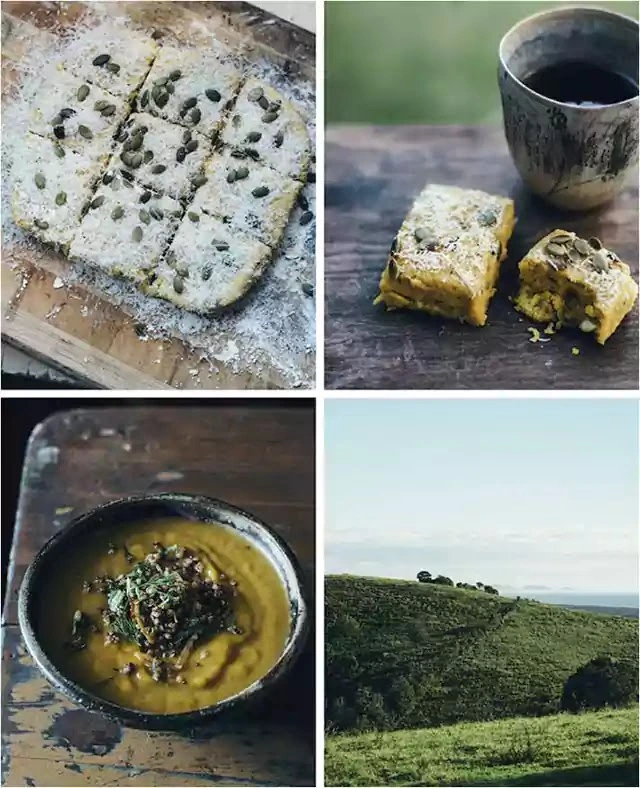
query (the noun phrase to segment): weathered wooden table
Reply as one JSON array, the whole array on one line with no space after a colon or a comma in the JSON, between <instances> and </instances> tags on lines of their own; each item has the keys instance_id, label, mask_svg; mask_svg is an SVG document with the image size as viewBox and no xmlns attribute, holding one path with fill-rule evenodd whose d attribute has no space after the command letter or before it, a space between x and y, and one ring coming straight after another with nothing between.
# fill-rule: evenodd
<instances>
[{"instance_id":1,"label":"weathered wooden table","mask_svg":"<svg viewBox=\"0 0 640 788\"><path fill-rule=\"evenodd\" d=\"M310 404L298 400L297 407L215 405L207 408L152 407L71 411L55 415L35 429L27 451L3 619L2 745L3 781L6 786L74 786L311 785L314 781L314 635L289 679L249 714L180 735L127 729L75 706L51 688L25 651L17 624L17 593L24 570L42 544L60 527L83 510L124 495L165 490L205 493L239 505L273 525L292 547L302 564L312 596L314 567L314 413Z\"/></svg>"},{"instance_id":2,"label":"weathered wooden table","mask_svg":"<svg viewBox=\"0 0 640 788\"><path fill-rule=\"evenodd\" d=\"M515 311L509 299L517 290L517 263L534 242L556 226L573 230L586 237L597 235L638 273L638 210L637 177L630 176L628 187L611 205L599 211L580 214L562 213L545 205L526 190L510 160L501 129L489 127L330 127L326 136L325 292L326 300L325 347L326 386L330 388L399 389L638 389L638 306L603 348L592 337L573 329L560 332L544 343L530 343L527 327L534 325ZM428 181L480 189L514 198L518 220L485 328L477 328L402 310L387 312L372 304L392 240L416 194ZM580 355L572 355L572 347L578 347Z\"/></svg>"}]
</instances>

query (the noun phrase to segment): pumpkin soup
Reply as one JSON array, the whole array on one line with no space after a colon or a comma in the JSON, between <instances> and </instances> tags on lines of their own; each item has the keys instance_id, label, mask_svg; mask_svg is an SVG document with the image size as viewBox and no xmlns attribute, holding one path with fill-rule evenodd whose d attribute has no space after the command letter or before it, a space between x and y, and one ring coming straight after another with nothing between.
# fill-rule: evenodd
<instances>
[{"instance_id":1,"label":"pumpkin soup","mask_svg":"<svg viewBox=\"0 0 640 788\"><path fill-rule=\"evenodd\" d=\"M38 609L38 628L42 644L51 659L67 676L95 694L124 707L155 713L179 713L205 707L236 694L263 676L274 666L284 649L291 622L287 594L277 572L266 556L239 532L227 526L172 517L129 524L78 539L73 552L59 560L51 570Z\"/></svg>"}]
</instances>

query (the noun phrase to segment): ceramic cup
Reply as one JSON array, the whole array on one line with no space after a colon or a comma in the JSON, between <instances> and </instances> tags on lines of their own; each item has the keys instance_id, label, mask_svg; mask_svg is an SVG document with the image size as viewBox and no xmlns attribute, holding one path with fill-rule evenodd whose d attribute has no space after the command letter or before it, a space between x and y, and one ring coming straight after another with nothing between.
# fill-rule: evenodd
<instances>
[{"instance_id":1,"label":"ceramic cup","mask_svg":"<svg viewBox=\"0 0 640 788\"><path fill-rule=\"evenodd\" d=\"M592 107L562 103L538 94L522 82L541 68L569 61L585 61L624 75L638 83L638 23L633 19L598 8L574 7L551 10L528 18L515 25L502 39L499 49L499 84L503 108L505 135L515 166L532 191L557 207L574 210L590 209L609 201L623 186L626 177L638 162L639 129L638 120L639 96L615 104Z\"/></svg>"}]
</instances>

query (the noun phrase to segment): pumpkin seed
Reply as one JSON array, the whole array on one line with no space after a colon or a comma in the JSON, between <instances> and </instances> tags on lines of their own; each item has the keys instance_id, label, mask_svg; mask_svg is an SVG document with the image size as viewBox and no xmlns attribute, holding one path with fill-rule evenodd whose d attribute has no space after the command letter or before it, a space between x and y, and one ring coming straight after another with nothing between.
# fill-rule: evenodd
<instances>
[{"instance_id":1,"label":"pumpkin seed","mask_svg":"<svg viewBox=\"0 0 640 788\"><path fill-rule=\"evenodd\" d=\"M552 239L553 243L563 244L567 243L573 239L573 236L569 233L561 232L554 235Z\"/></svg>"},{"instance_id":2,"label":"pumpkin seed","mask_svg":"<svg viewBox=\"0 0 640 788\"><path fill-rule=\"evenodd\" d=\"M94 103L94 110L101 112L109 103L108 101L102 99L98 100Z\"/></svg>"},{"instance_id":3,"label":"pumpkin seed","mask_svg":"<svg viewBox=\"0 0 640 788\"><path fill-rule=\"evenodd\" d=\"M156 164L151 168L151 172L154 174L159 174L163 173L167 169L166 165L160 164Z\"/></svg>"},{"instance_id":4,"label":"pumpkin seed","mask_svg":"<svg viewBox=\"0 0 640 788\"><path fill-rule=\"evenodd\" d=\"M54 126L53 130L54 134L57 139L64 139L65 137L65 130L63 126L61 125L56 125L58 126Z\"/></svg>"},{"instance_id":5,"label":"pumpkin seed","mask_svg":"<svg viewBox=\"0 0 640 788\"><path fill-rule=\"evenodd\" d=\"M200 122L201 118L201 113L200 109L196 107L191 111L190 116L191 121L193 124L197 124Z\"/></svg>"},{"instance_id":6,"label":"pumpkin seed","mask_svg":"<svg viewBox=\"0 0 640 788\"><path fill-rule=\"evenodd\" d=\"M605 253L601 250L599 250L594 253L592 260L592 264L595 269L599 272L603 272L607 270L609 265L609 262Z\"/></svg>"},{"instance_id":7,"label":"pumpkin seed","mask_svg":"<svg viewBox=\"0 0 640 788\"><path fill-rule=\"evenodd\" d=\"M270 190L267 186L262 185L257 187L252 190L252 195L257 198L261 198L267 196Z\"/></svg>"},{"instance_id":8,"label":"pumpkin seed","mask_svg":"<svg viewBox=\"0 0 640 788\"><path fill-rule=\"evenodd\" d=\"M164 212L159 208L154 206L149 209L150 216L157 221L161 221L164 217Z\"/></svg>"},{"instance_id":9,"label":"pumpkin seed","mask_svg":"<svg viewBox=\"0 0 640 788\"><path fill-rule=\"evenodd\" d=\"M195 97L190 97L183 102L182 107L183 110L188 110L197 106L197 98Z\"/></svg>"},{"instance_id":10,"label":"pumpkin seed","mask_svg":"<svg viewBox=\"0 0 640 788\"><path fill-rule=\"evenodd\" d=\"M113 173L111 172L106 172L103 177L102 180L103 184L107 185L111 184L115 177Z\"/></svg>"},{"instance_id":11,"label":"pumpkin seed","mask_svg":"<svg viewBox=\"0 0 640 788\"><path fill-rule=\"evenodd\" d=\"M94 58L92 62L94 66L104 66L110 59L110 54L102 54Z\"/></svg>"},{"instance_id":12,"label":"pumpkin seed","mask_svg":"<svg viewBox=\"0 0 640 788\"><path fill-rule=\"evenodd\" d=\"M206 96L210 101L218 103L221 99L221 95L218 90L212 89L208 89L204 91Z\"/></svg>"},{"instance_id":13,"label":"pumpkin seed","mask_svg":"<svg viewBox=\"0 0 640 788\"><path fill-rule=\"evenodd\" d=\"M550 254L562 257L563 256L567 255L568 250L564 246L557 244L553 242L549 242L546 247L546 251Z\"/></svg>"},{"instance_id":14,"label":"pumpkin seed","mask_svg":"<svg viewBox=\"0 0 640 788\"><path fill-rule=\"evenodd\" d=\"M163 108L167 103L169 99L169 95L166 91L162 91L155 100L156 105L160 108Z\"/></svg>"},{"instance_id":15,"label":"pumpkin seed","mask_svg":"<svg viewBox=\"0 0 640 788\"><path fill-rule=\"evenodd\" d=\"M310 297L314 295L314 288L312 284L307 282L304 282L301 287L303 293L308 296Z\"/></svg>"},{"instance_id":16,"label":"pumpkin seed","mask_svg":"<svg viewBox=\"0 0 640 788\"><path fill-rule=\"evenodd\" d=\"M58 114L52 119L51 123L54 127L62 124L64 120L60 114Z\"/></svg>"},{"instance_id":17,"label":"pumpkin seed","mask_svg":"<svg viewBox=\"0 0 640 788\"><path fill-rule=\"evenodd\" d=\"M429 231L423 228L415 228L414 235L415 239L419 242L427 239L432 235Z\"/></svg>"},{"instance_id":18,"label":"pumpkin seed","mask_svg":"<svg viewBox=\"0 0 640 788\"><path fill-rule=\"evenodd\" d=\"M125 181L130 182L134 180L134 178L133 174L125 170L120 170L121 174L125 180Z\"/></svg>"},{"instance_id":19,"label":"pumpkin seed","mask_svg":"<svg viewBox=\"0 0 640 788\"><path fill-rule=\"evenodd\" d=\"M77 112L73 109L71 108L64 108L59 113L60 117L63 121L73 116Z\"/></svg>"},{"instance_id":20,"label":"pumpkin seed","mask_svg":"<svg viewBox=\"0 0 640 788\"><path fill-rule=\"evenodd\" d=\"M140 134L134 134L129 138L125 144L125 149L134 152L139 150L142 145L143 141L143 136Z\"/></svg>"},{"instance_id":21,"label":"pumpkin seed","mask_svg":"<svg viewBox=\"0 0 640 788\"><path fill-rule=\"evenodd\" d=\"M229 245L227 242L214 240L212 243L215 247L217 251L226 251L229 249Z\"/></svg>"},{"instance_id":22,"label":"pumpkin seed","mask_svg":"<svg viewBox=\"0 0 640 788\"><path fill-rule=\"evenodd\" d=\"M307 183L315 184L316 180L316 175L315 171L309 171L307 174Z\"/></svg>"},{"instance_id":23,"label":"pumpkin seed","mask_svg":"<svg viewBox=\"0 0 640 788\"><path fill-rule=\"evenodd\" d=\"M242 120L241 116L238 114L236 114L232 116L232 124L234 128L239 128L241 124Z\"/></svg>"},{"instance_id":24,"label":"pumpkin seed","mask_svg":"<svg viewBox=\"0 0 640 788\"><path fill-rule=\"evenodd\" d=\"M159 29L156 29L152 32L151 37L153 40L157 40L161 39L164 35L163 31Z\"/></svg>"},{"instance_id":25,"label":"pumpkin seed","mask_svg":"<svg viewBox=\"0 0 640 788\"><path fill-rule=\"evenodd\" d=\"M180 69L176 69L172 71L171 71L168 78L172 81L174 82L181 78L182 74L181 70Z\"/></svg>"},{"instance_id":26,"label":"pumpkin seed","mask_svg":"<svg viewBox=\"0 0 640 788\"><path fill-rule=\"evenodd\" d=\"M176 159L178 163L180 163L184 162L186 155L186 149L182 146L180 147L179 147L176 153Z\"/></svg>"},{"instance_id":27,"label":"pumpkin seed","mask_svg":"<svg viewBox=\"0 0 640 788\"><path fill-rule=\"evenodd\" d=\"M54 152L57 157L62 158L65 156L65 152L63 147L57 143L54 143Z\"/></svg>"},{"instance_id":28,"label":"pumpkin seed","mask_svg":"<svg viewBox=\"0 0 640 788\"><path fill-rule=\"evenodd\" d=\"M143 156L143 162L146 164L150 163L153 159L154 158L154 154L152 150L145 150Z\"/></svg>"},{"instance_id":29,"label":"pumpkin seed","mask_svg":"<svg viewBox=\"0 0 640 788\"><path fill-rule=\"evenodd\" d=\"M598 250L597 251L602 249L603 245L599 238L595 237L590 237L592 238L589 238L588 242L592 249Z\"/></svg>"},{"instance_id":30,"label":"pumpkin seed","mask_svg":"<svg viewBox=\"0 0 640 788\"><path fill-rule=\"evenodd\" d=\"M255 161L258 161L260 157L258 152L254 149L250 148L245 148L245 155L249 157Z\"/></svg>"},{"instance_id":31,"label":"pumpkin seed","mask_svg":"<svg viewBox=\"0 0 640 788\"><path fill-rule=\"evenodd\" d=\"M124 214L124 209L120 204L113 209L111 216L112 220L116 221L122 218Z\"/></svg>"},{"instance_id":32,"label":"pumpkin seed","mask_svg":"<svg viewBox=\"0 0 640 788\"><path fill-rule=\"evenodd\" d=\"M269 102L267 98L263 95L257 102L260 107L264 110L268 110L269 106Z\"/></svg>"},{"instance_id":33,"label":"pumpkin seed","mask_svg":"<svg viewBox=\"0 0 640 788\"><path fill-rule=\"evenodd\" d=\"M120 71L120 65L117 64L113 62L110 62L106 64L106 68L109 72L117 75Z\"/></svg>"},{"instance_id":34,"label":"pumpkin seed","mask_svg":"<svg viewBox=\"0 0 640 788\"><path fill-rule=\"evenodd\" d=\"M175 268L177 274L182 277L184 278L188 278L189 276L189 270L187 266L183 264L178 264Z\"/></svg>"},{"instance_id":35,"label":"pumpkin seed","mask_svg":"<svg viewBox=\"0 0 640 788\"><path fill-rule=\"evenodd\" d=\"M140 197L140 202L144 204L148 202L151 198L152 194L150 191L144 191Z\"/></svg>"},{"instance_id":36,"label":"pumpkin seed","mask_svg":"<svg viewBox=\"0 0 640 788\"><path fill-rule=\"evenodd\" d=\"M226 179L228 184L229 183L230 184L234 182L236 178L236 171L233 169L228 172Z\"/></svg>"},{"instance_id":37,"label":"pumpkin seed","mask_svg":"<svg viewBox=\"0 0 640 788\"><path fill-rule=\"evenodd\" d=\"M243 150L238 148L234 148L230 151L230 155L235 158L246 158L246 152Z\"/></svg>"},{"instance_id":38,"label":"pumpkin seed","mask_svg":"<svg viewBox=\"0 0 640 788\"><path fill-rule=\"evenodd\" d=\"M297 198L297 204L301 207L303 211L305 211L309 209L309 204L307 198L301 193L300 193Z\"/></svg>"},{"instance_id":39,"label":"pumpkin seed","mask_svg":"<svg viewBox=\"0 0 640 788\"><path fill-rule=\"evenodd\" d=\"M246 138L248 142L253 142L253 143L257 142L261 139L262 135L262 133L258 131L252 131L248 133Z\"/></svg>"},{"instance_id":40,"label":"pumpkin seed","mask_svg":"<svg viewBox=\"0 0 640 788\"><path fill-rule=\"evenodd\" d=\"M305 211L301 216L299 222L301 226L307 225L313 218L313 213L310 211Z\"/></svg>"},{"instance_id":41,"label":"pumpkin seed","mask_svg":"<svg viewBox=\"0 0 640 788\"><path fill-rule=\"evenodd\" d=\"M169 80L169 77L160 77L162 78L155 79L153 84L156 86L164 87Z\"/></svg>"},{"instance_id":42,"label":"pumpkin seed","mask_svg":"<svg viewBox=\"0 0 640 788\"><path fill-rule=\"evenodd\" d=\"M173 287L176 293L181 294L184 290L184 281L181 276L176 275L173 280Z\"/></svg>"},{"instance_id":43,"label":"pumpkin seed","mask_svg":"<svg viewBox=\"0 0 640 788\"><path fill-rule=\"evenodd\" d=\"M121 181L119 180L114 180L111 187L113 191L119 191L121 187Z\"/></svg>"},{"instance_id":44,"label":"pumpkin seed","mask_svg":"<svg viewBox=\"0 0 640 788\"><path fill-rule=\"evenodd\" d=\"M130 158L129 165L132 169L136 169L140 167L143 161L143 154L139 152L135 152Z\"/></svg>"},{"instance_id":45,"label":"pumpkin seed","mask_svg":"<svg viewBox=\"0 0 640 788\"><path fill-rule=\"evenodd\" d=\"M166 254L165 258L168 265L172 267L174 267L176 262L176 255L174 250L173 249L169 249Z\"/></svg>"},{"instance_id":46,"label":"pumpkin seed","mask_svg":"<svg viewBox=\"0 0 640 788\"><path fill-rule=\"evenodd\" d=\"M199 222L200 218L198 213L191 211L187 214L190 220L195 223Z\"/></svg>"},{"instance_id":47,"label":"pumpkin seed","mask_svg":"<svg viewBox=\"0 0 640 788\"><path fill-rule=\"evenodd\" d=\"M102 110L101 115L104 117L109 117L114 115L116 110L116 106L113 104L109 104Z\"/></svg>"},{"instance_id":48,"label":"pumpkin seed","mask_svg":"<svg viewBox=\"0 0 640 788\"><path fill-rule=\"evenodd\" d=\"M62 191L57 194L55 199L56 205L61 206L65 205L67 201L67 196L66 192Z\"/></svg>"},{"instance_id":49,"label":"pumpkin seed","mask_svg":"<svg viewBox=\"0 0 640 788\"><path fill-rule=\"evenodd\" d=\"M264 92L263 88L258 86L250 90L247 95L248 100L253 101L257 101L264 96Z\"/></svg>"},{"instance_id":50,"label":"pumpkin seed","mask_svg":"<svg viewBox=\"0 0 640 788\"><path fill-rule=\"evenodd\" d=\"M149 214L145 209L141 209L139 212L139 219L145 224L150 224L151 219Z\"/></svg>"},{"instance_id":51,"label":"pumpkin seed","mask_svg":"<svg viewBox=\"0 0 640 788\"><path fill-rule=\"evenodd\" d=\"M273 112L267 112L262 116L261 120L266 123L270 123L276 120L278 116L277 113Z\"/></svg>"},{"instance_id":52,"label":"pumpkin seed","mask_svg":"<svg viewBox=\"0 0 640 788\"><path fill-rule=\"evenodd\" d=\"M566 255L571 262L575 264L580 264L582 261L582 257L574 248L569 248Z\"/></svg>"},{"instance_id":53,"label":"pumpkin seed","mask_svg":"<svg viewBox=\"0 0 640 788\"><path fill-rule=\"evenodd\" d=\"M193 139L186 144L185 148L187 153L194 152L198 147L198 140L194 139Z\"/></svg>"},{"instance_id":54,"label":"pumpkin seed","mask_svg":"<svg viewBox=\"0 0 640 788\"><path fill-rule=\"evenodd\" d=\"M49 224L47 221L39 219L35 219L34 224L40 229L45 230L49 228Z\"/></svg>"},{"instance_id":55,"label":"pumpkin seed","mask_svg":"<svg viewBox=\"0 0 640 788\"><path fill-rule=\"evenodd\" d=\"M137 226L133 229L132 234L132 240L135 242L139 242L142 240L143 236L143 231L141 227Z\"/></svg>"},{"instance_id":56,"label":"pumpkin seed","mask_svg":"<svg viewBox=\"0 0 640 788\"><path fill-rule=\"evenodd\" d=\"M147 106L149 99L149 90L145 89L141 96L140 103L142 108L144 108Z\"/></svg>"},{"instance_id":57,"label":"pumpkin seed","mask_svg":"<svg viewBox=\"0 0 640 788\"><path fill-rule=\"evenodd\" d=\"M84 138L89 140L93 138L93 134L91 130L87 126L80 124L78 128L79 134Z\"/></svg>"},{"instance_id":58,"label":"pumpkin seed","mask_svg":"<svg viewBox=\"0 0 640 788\"><path fill-rule=\"evenodd\" d=\"M82 84L78 89L76 96L78 101L82 102L86 99L90 92L90 88L87 84Z\"/></svg>"},{"instance_id":59,"label":"pumpkin seed","mask_svg":"<svg viewBox=\"0 0 640 788\"><path fill-rule=\"evenodd\" d=\"M46 186L46 178L42 173L38 172L34 178L35 184L37 188L43 190Z\"/></svg>"},{"instance_id":60,"label":"pumpkin seed","mask_svg":"<svg viewBox=\"0 0 640 788\"><path fill-rule=\"evenodd\" d=\"M192 137L192 133L190 129L186 129L183 134L182 140L183 144L186 144L191 141Z\"/></svg>"},{"instance_id":61,"label":"pumpkin seed","mask_svg":"<svg viewBox=\"0 0 640 788\"><path fill-rule=\"evenodd\" d=\"M175 92L175 87L173 83L174 82L166 82L168 83L164 86L166 91L169 95L173 95Z\"/></svg>"},{"instance_id":62,"label":"pumpkin seed","mask_svg":"<svg viewBox=\"0 0 640 788\"><path fill-rule=\"evenodd\" d=\"M210 266L206 266L202 269L201 276L204 281L208 281L210 278L212 274L212 269Z\"/></svg>"},{"instance_id":63,"label":"pumpkin seed","mask_svg":"<svg viewBox=\"0 0 640 788\"><path fill-rule=\"evenodd\" d=\"M192 184L194 188L198 188L204 185L208 180L206 176L202 174L196 174L192 179Z\"/></svg>"},{"instance_id":64,"label":"pumpkin seed","mask_svg":"<svg viewBox=\"0 0 640 788\"><path fill-rule=\"evenodd\" d=\"M249 169L245 166L240 166L235 172L235 180L241 180L247 178L249 174Z\"/></svg>"},{"instance_id":65,"label":"pumpkin seed","mask_svg":"<svg viewBox=\"0 0 640 788\"><path fill-rule=\"evenodd\" d=\"M279 149L282 145L284 140L284 132L281 130L276 133L276 134L274 138L274 146Z\"/></svg>"},{"instance_id":66,"label":"pumpkin seed","mask_svg":"<svg viewBox=\"0 0 640 788\"><path fill-rule=\"evenodd\" d=\"M122 143L123 143L127 140L129 135L127 130L123 128L120 131L116 137L116 141Z\"/></svg>"},{"instance_id":67,"label":"pumpkin seed","mask_svg":"<svg viewBox=\"0 0 640 788\"><path fill-rule=\"evenodd\" d=\"M573 242L573 246L579 253L583 255L587 255L590 250L589 245L584 239L580 238L576 238Z\"/></svg>"},{"instance_id":68,"label":"pumpkin seed","mask_svg":"<svg viewBox=\"0 0 640 788\"><path fill-rule=\"evenodd\" d=\"M105 201L105 197L103 195L99 195L91 201L90 206L91 209L95 209L100 207L104 202Z\"/></svg>"}]
</instances>

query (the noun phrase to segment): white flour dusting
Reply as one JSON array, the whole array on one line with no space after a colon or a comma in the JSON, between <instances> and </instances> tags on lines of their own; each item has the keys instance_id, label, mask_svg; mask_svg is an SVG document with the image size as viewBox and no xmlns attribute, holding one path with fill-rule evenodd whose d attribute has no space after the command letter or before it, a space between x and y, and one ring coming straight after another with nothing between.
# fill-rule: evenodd
<instances>
[{"instance_id":1,"label":"white flour dusting","mask_svg":"<svg viewBox=\"0 0 640 788\"><path fill-rule=\"evenodd\" d=\"M315 219L305 226L299 224L302 208L296 207L280 250L263 280L235 311L215 319L204 318L141 294L134 286L84 265L64 262L60 280L66 285L81 285L124 310L140 325L140 341L150 337L160 339L177 337L199 352L200 360L209 366L208 381L221 365L235 373L248 373L260 377L274 371L279 384L286 387L312 387L315 371L315 308L312 288L315 281ZM123 13L115 3L92 3L87 15L64 35L54 35L25 23L16 23L10 31L11 51L22 51L12 83L17 86L3 101L2 124L2 225L4 258L10 260L12 251L23 252L28 249L42 256L43 248L12 222L10 205L13 179L21 164L21 141L27 129L29 108L44 79L53 73L66 48L75 46L80 35L101 41L105 27L110 37L117 35L118 26L130 27L132 23ZM293 102L307 121L311 138L315 138L315 87L309 80L289 79L282 69L256 53L256 47L248 47L250 60L246 72L266 80ZM208 39L212 47L216 44L210 33L204 33L201 20L194 18L192 22L200 40ZM308 183L303 192L315 216L315 186ZM96 321L102 319L95 309L83 305L81 313ZM52 10L59 12L66 4L52 4ZM56 256L54 252L46 251L47 257Z\"/></svg>"}]
</instances>

